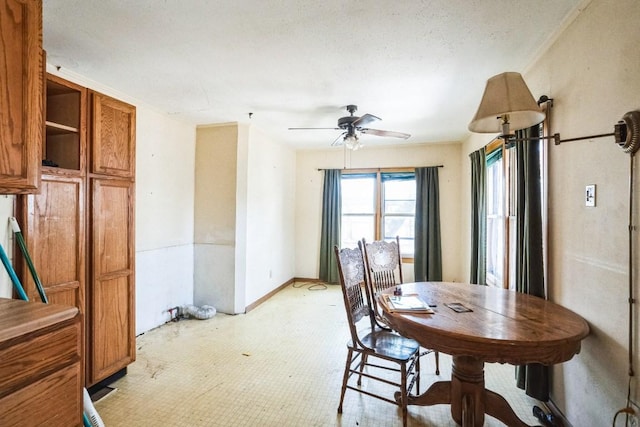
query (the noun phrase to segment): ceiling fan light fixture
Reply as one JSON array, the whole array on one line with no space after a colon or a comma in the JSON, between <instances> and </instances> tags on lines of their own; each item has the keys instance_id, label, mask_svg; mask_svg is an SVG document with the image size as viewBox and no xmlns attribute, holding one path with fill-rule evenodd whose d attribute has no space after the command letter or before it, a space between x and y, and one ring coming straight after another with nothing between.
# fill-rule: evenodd
<instances>
[{"instance_id":1,"label":"ceiling fan light fixture","mask_svg":"<svg viewBox=\"0 0 640 427\"><path fill-rule=\"evenodd\" d=\"M541 110L526 84L520 73L514 72L504 72L488 79L482 99L475 116L468 126L469 131L480 133L500 133L507 136L514 130L518 130L530 127L543 121L546 114Z\"/></svg>"},{"instance_id":2,"label":"ceiling fan light fixture","mask_svg":"<svg viewBox=\"0 0 640 427\"><path fill-rule=\"evenodd\" d=\"M361 146L359 139L356 134L349 134L345 136L343 141L346 148L350 149L350 150L354 151L358 150Z\"/></svg>"}]
</instances>

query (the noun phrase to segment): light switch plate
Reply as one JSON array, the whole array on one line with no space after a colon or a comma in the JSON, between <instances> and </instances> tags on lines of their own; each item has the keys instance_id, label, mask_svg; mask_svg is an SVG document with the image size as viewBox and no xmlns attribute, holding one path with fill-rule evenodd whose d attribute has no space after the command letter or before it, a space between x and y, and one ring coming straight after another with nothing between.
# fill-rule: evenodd
<instances>
[{"instance_id":1,"label":"light switch plate","mask_svg":"<svg viewBox=\"0 0 640 427\"><path fill-rule=\"evenodd\" d=\"M587 185L585 191L585 206L590 207L595 207L596 205L596 186L597 185L593 184L591 185Z\"/></svg>"}]
</instances>

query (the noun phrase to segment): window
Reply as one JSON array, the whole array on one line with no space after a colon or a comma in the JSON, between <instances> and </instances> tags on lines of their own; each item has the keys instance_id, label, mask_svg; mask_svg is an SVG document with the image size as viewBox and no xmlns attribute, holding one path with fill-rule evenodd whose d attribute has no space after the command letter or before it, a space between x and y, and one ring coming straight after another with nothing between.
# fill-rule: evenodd
<instances>
[{"instance_id":1,"label":"window","mask_svg":"<svg viewBox=\"0 0 640 427\"><path fill-rule=\"evenodd\" d=\"M394 240L397 235L400 239L400 249L404 259L412 259L414 251L415 208L416 188L414 171L393 171L357 172L343 173L341 181L342 203L341 247L357 247L357 241L363 238L369 241L378 240Z\"/></svg>"},{"instance_id":2,"label":"window","mask_svg":"<svg viewBox=\"0 0 640 427\"><path fill-rule=\"evenodd\" d=\"M486 279L488 285L504 288L514 289L516 281L516 246L517 230L516 215L517 193L517 163L516 150L514 146L505 146L502 139L497 139L486 147L486 184L487 218ZM540 188L544 189L544 179L546 175L544 167L545 161L545 145L540 139L538 148L541 152L540 159L541 183ZM544 193L543 189L542 199L543 205L543 221L545 221Z\"/></svg>"},{"instance_id":3,"label":"window","mask_svg":"<svg viewBox=\"0 0 640 427\"><path fill-rule=\"evenodd\" d=\"M505 212L505 203L504 156L502 144L493 148L487 155L486 179L487 215L487 249L486 254L487 284L494 286L503 287L505 275L505 264L504 260L505 248L505 233L506 229Z\"/></svg>"}]
</instances>

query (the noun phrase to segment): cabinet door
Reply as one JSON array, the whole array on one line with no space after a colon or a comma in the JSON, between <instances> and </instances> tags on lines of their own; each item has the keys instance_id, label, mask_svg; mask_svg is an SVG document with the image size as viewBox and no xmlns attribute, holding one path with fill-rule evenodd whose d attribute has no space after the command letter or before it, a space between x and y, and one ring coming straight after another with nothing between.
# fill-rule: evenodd
<instances>
[{"instance_id":1,"label":"cabinet door","mask_svg":"<svg viewBox=\"0 0 640 427\"><path fill-rule=\"evenodd\" d=\"M84 315L85 311L85 208L84 180L79 177L62 177L43 175L40 194L24 196L19 204L21 225L28 249L50 303L76 306ZM40 301L35 285L24 263L20 260L20 269L29 299L35 301Z\"/></svg>"},{"instance_id":2,"label":"cabinet door","mask_svg":"<svg viewBox=\"0 0 640 427\"><path fill-rule=\"evenodd\" d=\"M41 151L43 132L43 72L42 49L42 0L0 0L0 77L0 193L34 193L38 188L40 177Z\"/></svg>"},{"instance_id":3,"label":"cabinet door","mask_svg":"<svg viewBox=\"0 0 640 427\"><path fill-rule=\"evenodd\" d=\"M95 92L91 92L91 128L90 172L94 174L101 174L113 176L133 178L135 174L135 120L136 112L135 107L123 102Z\"/></svg>"},{"instance_id":4,"label":"cabinet door","mask_svg":"<svg viewBox=\"0 0 640 427\"><path fill-rule=\"evenodd\" d=\"M134 213L134 183L125 180L91 178L91 222L90 305L89 310L90 316L88 384L93 384L117 372L135 360L135 316Z\"/></svg>"}]
</instances>

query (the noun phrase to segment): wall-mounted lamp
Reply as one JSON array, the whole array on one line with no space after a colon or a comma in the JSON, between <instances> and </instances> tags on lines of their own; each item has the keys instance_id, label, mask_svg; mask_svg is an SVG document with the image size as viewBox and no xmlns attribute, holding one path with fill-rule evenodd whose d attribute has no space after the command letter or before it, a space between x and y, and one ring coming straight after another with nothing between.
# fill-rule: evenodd
<instances>
[{"instance_id":1,"label":"wall-mounted lamp","mask_svg":"<svg viewBox=\"0 0 640 427\"><path fill-rule=\"evenodd\" d=\"M487 82L482 99L475 116L468 127L470 131L480 133L501 133L501 137L512 137L511 130L525 129L543 121L545 117L520 74L515 72L506 72L490 78Z\"/></svg>"},{"instance_id":2,"label":"wall-mounted lamp","mask_svg":"<svg viewBox=\"0 0 640 427\"><path fill-rule=\"evenodd\" d=\"M499 133L498 137L512 142L521 141L526 139L516 139L512 131L529 128L543 121L546 114L538 107L543 103L549 103L550 108L553 104L553 99L543 96L536 102L521 75L516 72L505 72L492 77L487 82L483 96L475 116L468 126L469 131L480 133ZM614 133L609 133L561 140L559 133L544 137L537 137L534 139L553 139L556 145L566 142L604 137L614 136L617 144L627 153L635 153L640 147L640 111L627 112L618 123L614 125Z\"/></svg>"}]
</instances>

